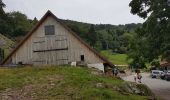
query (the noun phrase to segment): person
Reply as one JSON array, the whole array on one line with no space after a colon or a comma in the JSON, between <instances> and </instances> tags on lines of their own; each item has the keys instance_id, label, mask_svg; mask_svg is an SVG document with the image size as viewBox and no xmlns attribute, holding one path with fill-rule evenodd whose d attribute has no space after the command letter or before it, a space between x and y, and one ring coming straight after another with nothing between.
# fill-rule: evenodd
<instances>
[{"instance_id":1,"label":"person","mask_svg":"<svg viewBox=\"0 0 170 100\"><path fill-rule=\"evenodd\" d=\"M112 70L113 76L117 76L118 72L118 69L117 68L113 68Z\"/></svg>"},{"instance_id":2,"label":"person","mask_svg":"<svg viewBox=\"0 0 170 100\"><path fill-rule=\"evenodd\" d=\"M135 73L134 78L135 83L137 79L137 73Z\"/></svg>"},{"instance_id":3,"label":"person","mask_svg":"<svg viewBox=\"0 0 170 100\"><path fill-rule=\"evenodd\" d=\"M118 70L119 69L115 68L115 76L119 75L118 74Z\"/></svg>"},{"instance_id":4,"label":"person","mask_svg":"<svg viewBox=\"0 0 170 100\"><path fill-rule=\"evenodd\" d=\"M112 72L113 76L115 75L115 71L114 70L115 68L112 68Z\"/></svg>"},{"instance_id":5,"label":"person","mask_svg":"<svg viewBox=\"0 0 170 100\"><path fill-rule=\"evenodd\" d=\"M141 83L141 81L142 77L140 73L139 72L137 76L139 81L137 82Z\"/></svg>"}]
</instances>

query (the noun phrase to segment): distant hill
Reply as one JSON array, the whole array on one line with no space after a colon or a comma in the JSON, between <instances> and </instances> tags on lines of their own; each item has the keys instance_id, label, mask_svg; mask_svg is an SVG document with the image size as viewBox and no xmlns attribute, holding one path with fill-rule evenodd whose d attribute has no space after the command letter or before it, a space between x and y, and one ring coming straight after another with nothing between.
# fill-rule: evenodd
<instances>
[{"instance_id":1,"label":"distant hill","mask_svg":"<svg viewBox=\"0 0 170 100\"><path fill-rule=\"evenodd\" d=\"M133 37L133 32L135 32L136 28L140 27L143 24L138 23L136 24L134 23L122 25L100 24L95 24L80 22L69 20L67 20L59 19L63 22L69 27L78 35L85 41L91 45L91 47L92 47L99 51L103 50L107 50L110 49L114 52L119 53L126 53L128 50L129 40L128 42L129 38ZM6 36L11 37L14 39L16 39L17 42L20 41L23 36L25 36L38 21L36 17L33 19L29 19L26 15L22 13L17 11L12 11L14 12L5 12L1 17L0 15L2 21L0 24L0 33L1 33Z\"/></svg>"},{"instance_id":2,"label":"distant hill","mask_svg":"<svg viewBox=\"0 0 170 100\"><path fill-rule=\"evenodd\" d=\"M15 42L5 36L1 34L0 35L0 48L4 50L5 56L5 57L9 54L12 49L13 47L14 49L15 43Z\"/></svg>"},{"instance_id":3,"label":"distant hill","mask_svg":"<svg viewBox=\"0 0 170 100\"><path fill-rule=\"evenodd\" d=\"M133 36L136 29L142 26L141 22L136 24L134 23L122 25L118 25L104 24L93 24L80 22L68 20L65 20L59 19L75 32L84 40L88 43L90 44L90 36L92 36L92 39L96 39L96 43L92 44L91 46L100 51L102 50L106 50L110 49L118 53L126 53L128 49L129 42L128 40L128 36ZM92 25L94 27L94 31L92 33L91 29ZM95 34L95 36L93 35L91 34ZM96 31L96 35L95 33Z\"/></svg>"},{"instance_id":4,"label":"distant hill","mask_svg":"<svg viewBox=\"0 0 170 100\"><path fill-rule=\"evenodd\" d=\"M137 28L142 26L141 22L136 24L134 23L122 25L101 24L93 24L80 22L69 20L67 20L59 19L64 23L70 28L79 36L85 41L91 45L94 48L99 51L104 50L110 50L110 48L113 52L120 53L126 53L128 50L129 41L128 40L128 36L133 36L133 33ZM23 37L25 35L22 35L23 34L26 34L26 31L29 31L27 30L21 32L22 34L20 35L19 34L15 35L16 34L11 35L7 33L4 35L14 38L17 42L20 41ZM6 50L5 51L6 53L4 54L8 54L10 52L7 49L10 49L9 47L12 45L13 45L14 42L8 41L8 40L10 39L4 39L7 40L8 42L6 46L5 44L2 48L5 48ZM3 43L3 38L2 40L2 45ZM33 25L29 25L32 26L33 28Z\"/></svg>"},{"instance_id":5,"label":"distant hill","mask_svg":"<svg viewBox=\"0 0 170 100\"><path fill-rule=\"evenodd\" d=\"M114 30L117 29L129 31L133 31L137 28L142 26L142 24L140 23L131 23L127 24L122 25L124 24L117 25L107 24L92 24L96 26L95 27L95 28L97 31L102 30L106 30L110 29ZM73 26L77 26L77 27L85 29L87 32L88 30L90 27L90 25L93 25L90 23L78 22L78 21L69 20L59 19L71 28L73 28Z\"/></svg>"}]
</instances>

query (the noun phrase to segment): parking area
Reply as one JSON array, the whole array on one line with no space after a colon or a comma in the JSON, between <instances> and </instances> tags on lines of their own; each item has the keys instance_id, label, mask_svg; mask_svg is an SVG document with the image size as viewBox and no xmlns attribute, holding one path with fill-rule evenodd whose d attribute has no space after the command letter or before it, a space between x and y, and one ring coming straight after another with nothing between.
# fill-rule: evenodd
<instances>
[{"instance_id":1,"label":"parking area","mask_svg":"<svg viewBox=\"0 0 170 100\"><path fill-rule=\"evenodd\" d=\"M142 73L143 78L142 79L142 84L144 84L148 86L153 92L154 94L155 92L155 95L160 97L165 100L169 100L170 96L170 81L168 81L160 79L152 78L150 77L150 73ZM134 82L134 75L130 75L130 76L123 77L124 80Z\"/></svg>"}]
</instances>

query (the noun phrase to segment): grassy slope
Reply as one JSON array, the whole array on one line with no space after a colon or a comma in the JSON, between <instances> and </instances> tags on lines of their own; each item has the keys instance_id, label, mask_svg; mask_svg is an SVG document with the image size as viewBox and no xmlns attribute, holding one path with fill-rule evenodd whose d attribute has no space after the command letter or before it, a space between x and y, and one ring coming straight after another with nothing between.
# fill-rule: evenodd
<instances>
[{"instance_id":1,"label":"grassy slope","mask_svg":"<svg viewBox=\"0 0 170 100\"><path fill-rule=\"evenodd\" d=\"M112 51L108 50L103 50L105 51L101 51L101 54L109 59L113 64L118 65L129 65L129 63L133 60L131 59L127 60L128 56L127 54L114 54L110 52ZM145 63L148 69L149 68L150 68L151 65L149 63ZM124 66L125 67L120 67L120 69L124 69L123 70L128 68Z\"/></svg>"},{"instance_id":2,"label":"grassy slope","mask_svg":"<svg viewBox=\"0 0 170 100\"><path fill-rule=\"evenodd\" d=\"M101 54L108 58L111 62L117 65L128 65L129 61L127 59L128 56L125 54L112 54L111 51L107 50L106 51L102 51Z\"/></svg>"},{"instance_id":3,"label":"grassy slope","mask_svg":"<svg viewBox=\"0 0 170 100\"><path fill-rule=\"evenodd\" d=\"M109 78L105 76L98 75L92 74L90 70L86 68L74 68L66 66L64 67L65 66L61 67L53 67L33 68L29 67L23 68L13 68L15 69L1 68L0 71L0 99L4 99L3 95L7 95L10 94L10 97L14 97L11 99L16 99L20 98L25 99L45 99L49 100L64 99L68 100L73 99L73 100L77 99L90 100L139 100L144 100L147 98L145 97L132 94L124 95L113 88L118 86L125 83L124 82L124 81L113 78ZM96 83L100 83L107 84L107 88L102 88L96 87Z\"/></svg>"},{"instance_id":4,"label":"grassy slope","mask_svg":"<svg viewBox=\"0 0 170 100\"><path fill-rule=\"evenodd\" d=\"M14 42L8 38L4 36L1 34L0 35L0 40L2 40L6 41L6 44L0 47L6 51L4 51L5 53L5 58L10 52L10 50L13 45L14 47L15 42Z\"/></svg>"}]
</instances>

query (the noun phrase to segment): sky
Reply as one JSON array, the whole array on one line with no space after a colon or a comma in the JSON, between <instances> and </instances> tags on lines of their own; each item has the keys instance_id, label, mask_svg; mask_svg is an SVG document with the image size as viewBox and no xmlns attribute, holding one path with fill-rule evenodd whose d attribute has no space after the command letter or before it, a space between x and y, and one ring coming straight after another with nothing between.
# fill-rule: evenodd
<instances>
[{"instance_id":1,"label":"sky","mask_svg":"<svg viewBox=\"0 0 170 100\"><path fill-rule=\"evenodd\" d=\"M136 23L140 23L144 22L144 20L136 15L132 15L130 12L130 7L128 6L131 0L3 0L3 1L6 5L5 11L9 12L14 11L19 11L27 15L29 17L28 18L32 19L36 16L39 20L47 11L47 10L51 10L58 18L65 19L73 20L77 21L90 23L97 24L111 24L116 25L121 24Z\"/></svg>"}]
</instances>

